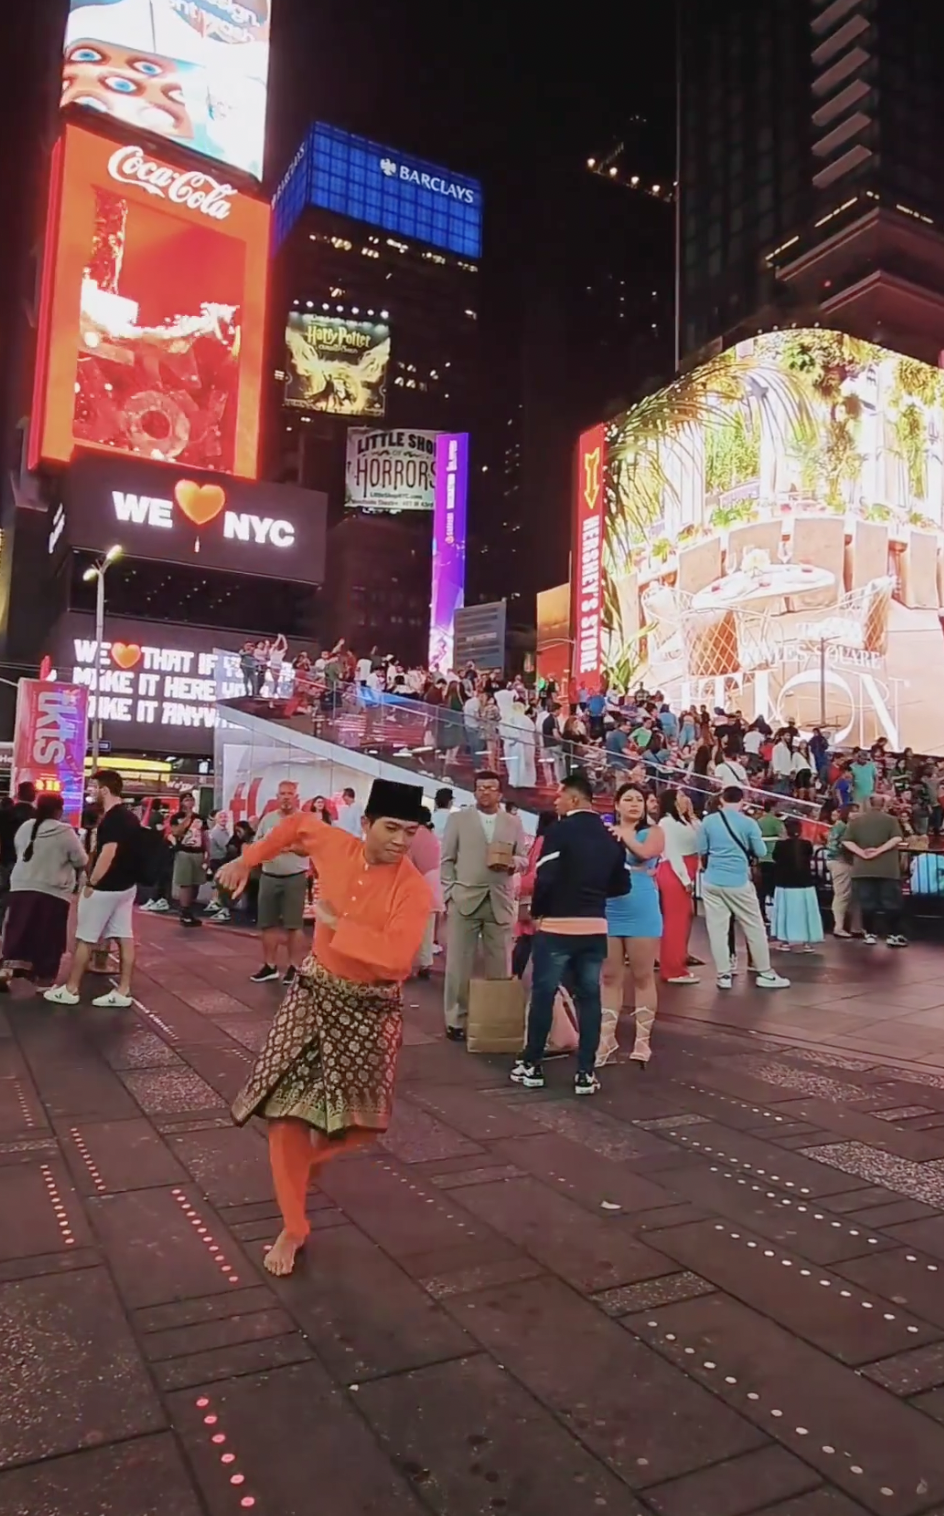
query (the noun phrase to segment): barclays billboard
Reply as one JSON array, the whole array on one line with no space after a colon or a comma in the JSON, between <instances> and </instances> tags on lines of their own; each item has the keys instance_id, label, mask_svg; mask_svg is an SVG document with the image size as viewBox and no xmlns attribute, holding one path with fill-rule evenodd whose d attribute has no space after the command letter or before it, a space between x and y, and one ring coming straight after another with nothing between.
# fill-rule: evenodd
<instances>
[{"instance_id":1,"label":"barclays billboard","mask_svg":"<svg viewBox=\"0 0 944 1516\"><path fill-rule=\"evenodd\" d=\"M482 192L480 182L322 123L315 123L299 149L273 200L275 247L279 246L304 210L310 205L359 220L393 233L471 258L480 257L482 241Z\"/></svg>"}]
</instances>

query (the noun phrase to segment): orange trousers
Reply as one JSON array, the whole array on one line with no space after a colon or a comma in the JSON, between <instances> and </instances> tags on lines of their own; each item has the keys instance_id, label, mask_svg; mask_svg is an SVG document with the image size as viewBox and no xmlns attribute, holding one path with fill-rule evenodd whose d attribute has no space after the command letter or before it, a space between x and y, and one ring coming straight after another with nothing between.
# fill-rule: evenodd
<instances>
[{"instance_id":1,"label":"orange trousers","mask_svg":"<svg viewBox=\"0 0 944 1516\"><path fill-rule=\"evenodd\" d=\"M304 1239L311 1232L306 1213L307 1193L313 1172L331 1157L373 1144L381 1134L364 1130L350 1130L341 1137L328 1139L300 1120L287 1118L268 1121L269 1156L275 1191L285 1230L294 1237Z\"/></svg>"}]
</instances>

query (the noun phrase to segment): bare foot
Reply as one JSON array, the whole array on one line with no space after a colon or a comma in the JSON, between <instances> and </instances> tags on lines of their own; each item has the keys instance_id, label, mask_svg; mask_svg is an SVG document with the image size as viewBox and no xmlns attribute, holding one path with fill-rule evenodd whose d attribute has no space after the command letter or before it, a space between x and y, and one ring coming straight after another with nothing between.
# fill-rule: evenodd
<instances>
[{"instance_id":1,"label":"bare foot","mask_svg":"<svg viewBox=\"0 0 944 1516\"><path fill-rule=\"evenodd\" d=\"M275 1276L286 1276L292 1273L297 1252L304 1246L305 1238L299 1238L283 1230L274 1244L265 1255L263 1262L266 1270Z\"/></svg>"}]
</instances>

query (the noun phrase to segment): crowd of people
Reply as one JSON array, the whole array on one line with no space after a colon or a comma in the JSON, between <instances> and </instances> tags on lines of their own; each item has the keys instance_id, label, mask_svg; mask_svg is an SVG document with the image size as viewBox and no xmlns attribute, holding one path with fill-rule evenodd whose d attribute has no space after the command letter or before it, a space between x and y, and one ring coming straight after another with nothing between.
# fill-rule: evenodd
<instances>
[{"instance_id":1,"label":"crowd of people","mask_svg":"<svg viewBox=\"0 0 944 1516\"><path fill-rule=\"evenodd\" d=\"M2 987L18 972L48 987L46 1000L75 1007L93 954L105 944L118 944L118 982L93 1004L116 1009L133 1005L134 904L143 885L155 891L145 909L161 910L169 880L186 926L196 924L199 892L213 879L217 920L254 884L264 963L252 980L281 982L285 992L266 1045L233 1111L238 1122L260 1113L269 1120L273 1176L285 1228L265 1260L272 1272L288 1273L307 1234L304 1196L311 1173L339 1151L361 1148L387 1127L402 1026L400 987L410 975L427 978L442 936L444 1031L450 1042L467 1041L475 982L531 978L522 1047L510 1077L526 1089L543 1088L547 1047L576 1051L574 1094L596 1094L600 1068L617 1060L623 1004L632 998L635 1034L628 1060L644 1069L652 1057L661 985L697 985L689 941L697 900L701 901L719 991L729 992L740 967L764 991L790 986L772 964L772 951L813 952L826 934L813 874L813 845L774 789L751 815L745 790L726 775L717 794L625 780L616 790L611 813L601 811L593 780L583 768L566 773L530 841L498 770L483 769L474 777L474 804L456 809L452 790L442 787L430 812L419 787L377 780L364 807L352 791L302 807L294 782L280 783L273 811L231 832L221 814L202 819L190 793L145 825L123 801L121 775L105 769L93 778L95 804L84 839L64 821L61 795L36 795L28 785L0 809L0 859L6 860ZM834 936L875 946L881 928L890 949L903 949L900 851L907 837L896 814L895 761L883 776L880 756L856 755L849 782L860 791L831 819L826 846L834 893ZM76 893L75 938L68 975L56 984ZM728 734L722 762L742 765L743 749ZM314 947L305 938L306 906L316 920ZM875 770L863 796L861 768Z\"/></svg>"},{"instance_id":2,"label":"crowd of people","mask_svg":"<svg viewBox=\"0 0 944 1516\"><path fill-rule=\"evenodd\" d=\"M832 809L865 804L874 792L883 795L906 835L940 837L944 831L944 760L905 752L892 754L886 739L878 739L869 750L839 748L828 729L816 726L807 735L792 721L774 726L762 716L750 720L738 709L694 705L676 710L661 692L579 689L571 700L550 680L525 681L478 670L474 663L447 673L401 662L376 648L360 655L341 642L316 656L301 651L289 664L284 637L245 644L239 655L248 694L291 699L294 708L337 712L346 701L368 713L408 711L421 715L425 745L441 759L443 778L455 764L469 771L485 766L500 773L513 790L552 790L565 774L579 768L587 772L597 790L612 793L622 783L685 789L700 817L710 797L728 783L805 803L811 819L822 806L824 824L832 821Z\"/></svg>"}]
</instances>

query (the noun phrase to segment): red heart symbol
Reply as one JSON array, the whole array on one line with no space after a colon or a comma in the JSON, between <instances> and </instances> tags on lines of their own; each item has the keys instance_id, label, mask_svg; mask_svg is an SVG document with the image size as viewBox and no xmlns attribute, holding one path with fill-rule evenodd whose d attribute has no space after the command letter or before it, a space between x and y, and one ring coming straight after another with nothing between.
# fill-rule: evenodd
<instances>
[{"instance_id":1,"label":"red heart symbol","mask_svg":"<svg viewBox=\"0 0 944 1516\"><path fill-rule=\"evenodd\" d=\"M225 492L221 486L214 484L201 485L191 480L182 480L175 485L175 499L187 518L198 527L207 524L217 517L224 507L226 499Z\"/></svg>"},{"instance_id":2,"label":"red heart symbol","mask_svg":"<svg viewBox=\"0 0 944 1516\"><path fill-rule=\"evenodd\" d=\"M142 650L139 644L128 644L121 642L114 642L111 646L111 656L118 667L124 670L129 670L135 667L142 657Z\"/></svg>"}]
</instances>

